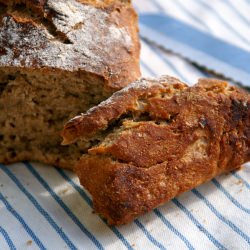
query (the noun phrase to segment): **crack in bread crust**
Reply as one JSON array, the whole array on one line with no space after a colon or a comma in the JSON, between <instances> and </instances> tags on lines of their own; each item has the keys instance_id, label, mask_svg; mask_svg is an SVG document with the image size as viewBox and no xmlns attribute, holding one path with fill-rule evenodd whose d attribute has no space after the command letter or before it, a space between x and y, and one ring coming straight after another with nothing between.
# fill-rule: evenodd
<instances>
[{"instance_id":1,"label":"crack in bread crust","mask_svg":"<svg viewBox=\"0 0 250 250\"><path fill-rule=\"evenodd\" d=\"M104 101L99 105L91 109L85 114L83 114L72 119L64 126L64 130L62 131L63 143L65 145L69 144L78 140L79 139L86 139L90 138L94 135L99 131L103 131L107 129L110 124L114 121L118 119L122 116L132 111L134 117L138 113L140 117L140 115L145 112L143 105L139 105L142 99L146 99L150 96L153 96L165 91L170 96L176 92L187 87L184 83L173 77L165 76L157 81L154 79L144 79L144 78L113 94L113 96L105 101Z\"/></svg>"},{"instance_id":2,"label":"crack in bread crust","mask_svg":"<svg viewBox=\"0 0 250 250\"><path fill-rule=\"evenodd\" d=\"M144 79L114 94L111 98L84 114L75 118L65 125L65 129L62 134L66 136L66 142L79 139L84 140L89 140L99 134L100 142L89 147L88 154L84 154L76 165L75 170L80 179L81 183L93 196L95 210L107 219L109 223L118 225L126 223L182 193L210 180L217 175L239 168L242 164L250 159L250 95L221 81L209 79L202 79L194 87L188 87L174 78L164 77L158 80ZM75 130L73 135L68 134L68 128ZM109 128L113 123L115 128Z\"/></svg>"}]
</instances>

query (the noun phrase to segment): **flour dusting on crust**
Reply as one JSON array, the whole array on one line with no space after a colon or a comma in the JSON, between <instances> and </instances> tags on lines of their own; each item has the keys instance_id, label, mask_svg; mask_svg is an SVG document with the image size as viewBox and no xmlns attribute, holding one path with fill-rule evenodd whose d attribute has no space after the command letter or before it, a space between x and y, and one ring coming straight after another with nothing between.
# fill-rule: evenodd
<instances>
[{"instance_id":1,"label":"flour dusting on crust","mask_svg":"<svg viewBox=\"0 0 250 250\"><path fill-rule=\"evenodd\" d=\"M52 19L48 21L55 27L57 31L63 33L69 41L69 43L64 43L53 37L43 25L38 25L32 22L22 22L18 21L10 14L5 15L0 22L0 44L3 45L5 53L0 58L0 66L25 67L47 67L58 68L72 71L79 69L83 69L91 72L98 73L112 61L112 64L121 63L121 56L117 56L111 51L118 50L125 55L129 51L133 45L131 37L126 27L119 27L110 21L110 14L104 9L82 4L74 0L57 0L48 0L45 10L45 16L50 12L53 14ZM126 55L124 61L126 61L129 55Z\"/></svg>"}]
</instances>

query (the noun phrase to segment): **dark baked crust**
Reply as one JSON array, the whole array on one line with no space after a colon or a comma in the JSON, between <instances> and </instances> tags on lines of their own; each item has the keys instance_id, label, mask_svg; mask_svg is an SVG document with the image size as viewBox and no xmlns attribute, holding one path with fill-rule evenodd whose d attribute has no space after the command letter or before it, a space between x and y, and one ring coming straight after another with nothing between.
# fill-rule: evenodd
<instances>
[{"instance_id":1,"label":"dark baked crust","mask_svg":"<svg viewBox=\"0 0 250 250\"><path fill-rule=\"evenodd\" d=\"M43 69L45 72L53 70L53 68L70 71L85 71L103 77L107 87L116 90L121 88L132 82L140 76L139 59L140 46L138 36L138 23L137 16L130 2L131 1L115 1L107 0L103 1L83 0L79 1L75 0L28 0L6 1L0 0L1 8L8 5L8 7L0 12L0 67L9 67L39 69Z\"/></svg>"},{"instance_id":2,"label":"dark baked crust","mask_svg":"<svg viewBox=\"0 0 250 250\"><path fill-rule=\"evenodd\" d=\"M110 99L81 116L70 121L65 127L63 134L65 143L81 138L83 140L92 140L97 134L104 133L100 143L92 146L76 165L75 170L79 177L82 185L93 195L95 210L103 216L112 224L123 224L173 198L179 194L205 182L222 173L239 168L242 164L250 159L250 98L247 93L222 81L207 79L201 79L198 84L190 88L176 79L164 77L159 80L142 80L114 94Z\"/></svg>"}]
</instances>

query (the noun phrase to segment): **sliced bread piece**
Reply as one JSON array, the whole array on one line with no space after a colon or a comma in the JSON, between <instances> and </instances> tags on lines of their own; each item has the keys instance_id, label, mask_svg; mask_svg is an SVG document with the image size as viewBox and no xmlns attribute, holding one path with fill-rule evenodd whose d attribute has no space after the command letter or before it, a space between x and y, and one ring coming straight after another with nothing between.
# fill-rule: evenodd
<instances>
[{"instance_id":1,"label":"sliced bread piece","mask_svg":"<svg viewBox=\"0 0 250 250\"><path fill-rule=\"evenodd\" d=\"M175 78L163 77L159 79L142 79L114 94L111 98L67 123L62 134L64 138L64 144L72 143L80 139L84 143L89 143L88 153L84 154L76 166L75 170L80 179L81 184L92 194L95 211L107 219L109 223L117 225L127 223L144 213L154 208L184 192L212 179L218 175L238 168L245 162L250 161L250 95L239 89L229 85L225 82L211 79L201 79L194 87L189 87Z\"/></svg>"}]
</instances>

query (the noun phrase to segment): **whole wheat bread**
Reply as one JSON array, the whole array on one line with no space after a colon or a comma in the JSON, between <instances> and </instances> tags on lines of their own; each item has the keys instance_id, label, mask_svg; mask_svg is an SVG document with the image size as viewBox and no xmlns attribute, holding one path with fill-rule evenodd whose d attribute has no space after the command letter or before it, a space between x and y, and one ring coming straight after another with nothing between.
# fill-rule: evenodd
<instances>
[{"instance_id":1,"label":"whole wheat bread","mask_svg":"<svg viewBox=\"0 0 250 250\"><path fill-rule=\"evenodd\" d=\"M138 36L137 16L130 2L123 0L116 1L112 0L18 0L6 1L0 0L0 128L0 163L7 163L26 160L38 161L62 167L71 168L75 162L85 150L86 145L82 143L65 147L60 146L60 139L59 132L67 120L97 104L140 76L139 63L139 54L140 48Z\"/></svg>"},{"instance_id":2,"label":"whole wheat bread","mask_svg":"<svg viewBox=\"0 0 250 250\"><path fill-rule=\"evenodd\" d=\"M110 99L91 109L85 114L78 116L67 123L62 134L64 138L64 144L72 143L80 139L85 143L89 143L88 153L84 154L74 169L79 177L82 185L88 190L93 197L94 206L96 211L107 219L112 224L123 224L152 209L182 193L210 180L217 175L239 168L243 163L250 160L250 95L239 89L229 85L225 82L211 79L201 79L195 86L190 87L175 78L163 77L159 79L143 79L114 94Z\"/></svg>"}]
</instances>

